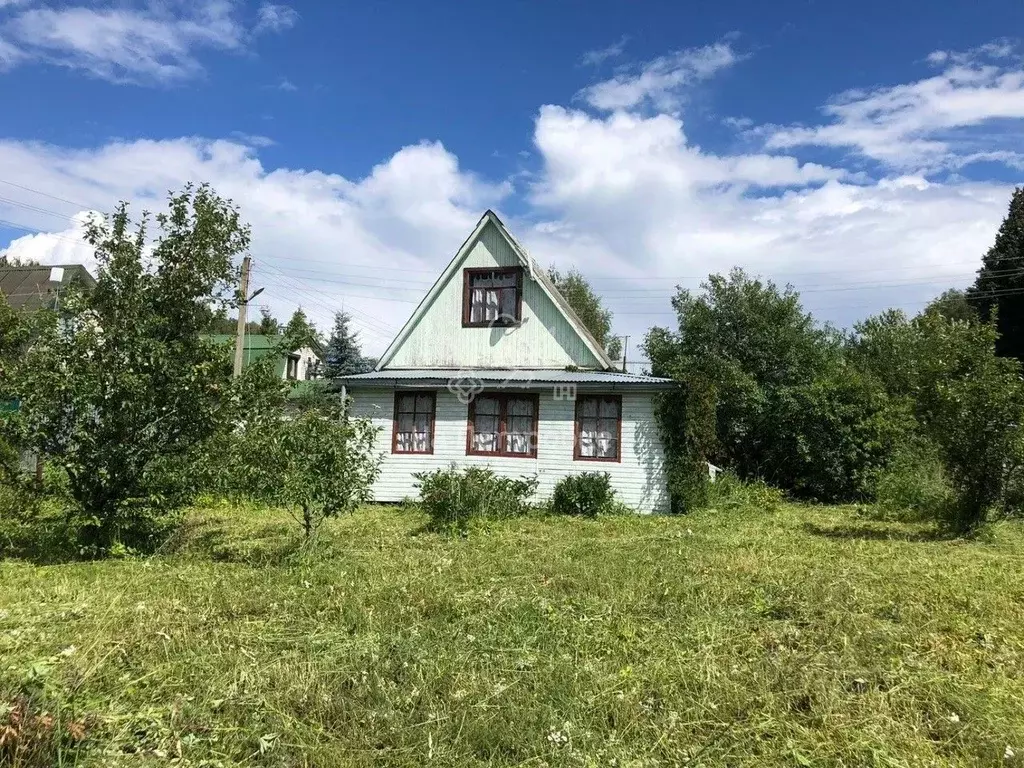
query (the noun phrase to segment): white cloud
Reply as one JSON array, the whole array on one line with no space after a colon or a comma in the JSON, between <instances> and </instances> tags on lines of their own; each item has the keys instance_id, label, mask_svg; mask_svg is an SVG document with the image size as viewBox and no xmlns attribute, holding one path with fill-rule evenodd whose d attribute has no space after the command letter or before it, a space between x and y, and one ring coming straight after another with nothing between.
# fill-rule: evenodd
<instances>
[{"instance_id":1,"label":"white cloud","mask_svg":"<svg viewBox=\"0 0 1024 768\"><path fill-rule=\"evenodd\" d=\"M291 28L298 22L299 14L292 8L286 5L267 3L263 3L258 10L258 19L254 30L257 34L264 32L280 32Z\"/></svg>"},{"instance_id":2,"label":"white cloud","mask_svg":"<svg viewBox=\"0 0 1024 768\"><path fill-rule=\"evenodd\" d=\"M13 262L53 265L82 264L95 276L98 265L93 251L83 238L84 229L90 218L100 214L92 211L82 211L71 217L68 228L62 231L31 234L13 240L2 253Z\"/></svg>"},{"instance_id":3,"label":"white cloud","mask_svg":"<svg viewBox=\"0 0 1024 768\"><path fill-rule=\"evenodd\" d=\"M334 310L349 309L369 351L381 352L486 208L497 204L509 190L504 184L489 184L460 169L456 158L437 142L406 146L358 181L318 171L263 168L254 149L234 142L182 139L111 144L94 150L72 150L37 144L0 140L0 166L5 180L36 191L5 186L3 196L20 204L0 202L0 219L49 233L18 238L9 246L9 255L62 264L89 255L76 244L76 227L68 221L83 208L109 211L118 199L130 200L134 212L162 210L167 189L180 189L188 181L210 181L220 194L237 202L253 228L254 286L267 288L260 298L283 320L300 304L327 330Z\"/></svg>"},{"instance_id":4,"label":"white cloud","mask_svg":"<svg viewBox=\"0 0 1024 768\"><path fill-rule=\"evenodd\" d=\"M43 7L21 10L0 27L8 42L0 45L0 66L37 60L86 72L92 76L118 83L170 84L196 77L204 71L197 54L204 50L240 51L246 48L256 32L283 30L294 24L296 16L287 6L266 5L261 8L256 26L252 32L239 20L235 3L230 0L199 0L184 4L168 4L151 0L140 8L118 4L104 6L86 5L56 8ZM14 49L17 56L4 55Z\"/></svg>"},{"instance_id":5,"label":"white cloud","mask_svg":"<svg viewBox=\"0 0 1024 768\"><path fill-rule=\"evenodd\" d=\"M633 109L649 105L661 112L675 112L683 102L686 89L743 59L726 41L711 45L683 50L657 58L630 70L623 71L612 78L587 87L577 95L595 109L607 111Z\"/></svg>"},{"instance_id":6,"label":"white cloud","mask_svg":"<svg viewBox=\"0 0 1024 768\"><path fill-rule=\"evenodd\" d=\"M298 90L298 88L295 84L285 77L281 77L273 87L279 90L290 92L294 92Z\"/></svg>"},{"instance_id":7,"label":"white cloud","mask_svg":"<svg viewBox=\"0 0 1024 768\"><path fill-rule=\"evenodd\" d=\"M1007 41L998 41L962 53L937 51L927 56L930 64L945 67L938 75L909 83L841 93L822 109L829 121L819 126L791 126L776 129L768 134L767 146L774 150L810 145L846 148L896 169L917 171L956 168L981 160L1010 159L1019 164L1024 147L1018 126L1003 131L995 121L1024 119L1024 61Z\"/></svg>"},{"instance_id":8,"label":"white cloud","mask_svg":"<svg viewBox=\"0 0 1024 768\"><path fill-rule=\"evenodd\" d=\"M581 57L580 64L586 66L599 66L607 60L621 56L630 37L624 35L616 42L604 48L587 51Z\"/></svg>"},{"instance_id":9,"label":"white cloud","mask_svg":"<svg viewBox=\"0 0 1024 768\"><path fill-rule=\"evenodd\" d=\"M738 266L795 285L818 317L845 324L892 305L913 311L947 287L969 283L1006 210L1012 186L1002 182L970 182L951 177L938 182L913 169L884 172L878 179L800 160L798 153L756 151L716 153L690 143L683 115L634 110L593 111L550 105L539 109L534 130L535 154L541 165L507 223L541 264L576 265L589 277L615 314L615 331L631 335L634 346L651 324L673 322L669 299L677 283L692 287L708 274ZM220 193L237 201L254 228L255 286L267 289L262 299L285 318L299 302L326 328L333 309L353 309L369 353L379 353L411 312L486 207L500 205L513 191L508 183L490 183L471 174L439 142L403 147L359 179L314 171L264 168L252 137L245 142L191 139L114 143L91 150L71 150L27 142L0 141L0 162L4 179L64 199L57 200L6 187L3 195L24 205L0 202L0 219L35 229L68 231L68 216L84 209L108 210L121 197L152 209L160 208L165 192L191 180L211 182ZM24 238L11 247L37 254L66 241ZM649 88L634 106L652 105ZM997 162L1013 162L1012 153L991 156Z\"/></svg>"}]
</instances>

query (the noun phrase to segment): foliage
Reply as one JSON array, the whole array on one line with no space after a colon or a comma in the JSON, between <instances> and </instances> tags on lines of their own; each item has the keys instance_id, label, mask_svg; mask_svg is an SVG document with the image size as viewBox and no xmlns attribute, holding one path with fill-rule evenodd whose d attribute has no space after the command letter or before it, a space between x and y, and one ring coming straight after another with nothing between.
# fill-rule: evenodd
<instances>
[{"instance_id":1,"label":"foliage","mask_svg":"<svg viewBox=\"0 0 1024 768\"><path fill-rule=\"evenodd\" d=\"M908 442L897 452L892 461L878 479L875 494L877 505L885 517L910 520L921 519L942 519L953 500L952 490L946 477L937 446L927 438L918 438Z\"/></svg>"},{"instance_id":2,"label":"foliage","mask_svg":"<svg viewBox=\"0 0 1024 768\"><path fill-rule=\"evenodd\" d=\"M737 268L727 277L711 275L698 296L682 289L672 301L679 318L678 332L656 327L646 337L645 346L654 374L675 378L693 395L670 398L660 414L670 465L670 483L676 507L692 509L705 503L702 475L703 460L732 469L742 478L762 477L801 496L826 500L844 500L864 497L885 460L895 424L900 425L885 390L850 370L845 361L843 339L830 328L819 328L803 310L796 293L750 277Z\"/></svg>"},{"instance_id":3,"label":"foliage","mask_svg":"<svg viewBox=\"0 0 1024 768\"><path fill-rule=\"evenodd\" d=\"M586 472L575 475L568 475L559 480L553 490L551 506L553 513L563 515L574 515L593 518L601 514L609 514L614 507L615 490L612 488L610 475L606 472Z\"/></svg>"},{"instance_id":4,"label":"foliage","mask_svg":"<svg viewBox=\"0 0 1024 768\"><path fill-rule=\"evenodd\" d=\"M1016 188L1011 198L1008 212L997 234L994 244L984 256L975 282L967 296L978 308L980 316L987 321L995 321L999 333L996 343L996 354L1024 360L1024 187Z\"/></svg>"},{"instance_id":5,"label":"foliage","mask_svg":"<svg viewBox=\"0 0 1024 768\"><path fill-rule=\"evenodd\" d=\"M968 322L976 322L980 319L977 306L969 298L967 292L959 289L948 289L929 303L925 312L937 312L950 320L956 320Z\"/></svg>"},{"instance_id":6,"label":"foliage","mask_svg":"<svg viewBox=\"0 0 1024 768\"><path fill-rule=\"evenodd\" d=\"M267 307L260 308L261 317L257 328L257 332L262 335L272 336L277 335L281 332L280 324Z\"/></svg>"},{"instance_id":7,"label":"foliage","mask_svg":"<svg viewBox=\"0 0 1024 768\"><path fill-rule=\"evenodd\" d=\"M718 510L745 509L757 512L778 512L785 499L782 491L769 485L759 478L752 480L743 480L731 471L719 472L714 482L708 485L708 506Z\"/></svg>"},{"instance_id":8,"label":"foliage","mask_svg":"<svg viewBox=\"0 0 1024 768\"><path fill-rule=\"evenodd\" d=\"M968 534L984 522L991 507L1002 499L1007 466L1018 449L1024 405L1024 392L1017 360L996 357L996 328L991 324L952 319L933 308L911 320L892 312L857 325L857 336L851 341L851 354L857 365L884 385L892 398L910 410L915 418L917 435L935 446L954 499L948 504L935 505L932 513L957 533Z\"/></svg>"},{"instance_id":9,"label":"foliage","mask_svg":"<svg viewBox=\"0 0 1024 768\"><path fill-rule=\"evenodd\" d=\"M848 509L785 504L773 515L709 511L687 516L606 516L583 525L575 518L529 516L493 523L478 539L417 535L426 516L406 509L373 506L327 522L318 536L317 558L292 559L277 568L276 552L295 552L303 536L283 509L218 504L192 511L171 554L143 561L73 563L58 568L0 561L0 691L14 696L30 677L43 680L49 697L37 710L93 722L77 753L64 766L393 766L431 763L448 766L731 766L1016 766L1004 750L1023 746L1024 616L1019 569L1024 525L1000 522L983 548L937 538L926 525L863 521Z\"/></svg>"},{"instance_id":10,"label":"foliage","mask_svg":"<svg viewBox=\"0 0 1024 768\"><path fill-rule=\"evenodd\" d=\"M312 537L326 518L349 513L370 498L371 487L379 472L380 456L373 450L377 431L370 420L346 417L343 405L337 398L321 396L303 403L299 413L286 417L281 406L281 391L267 385L266 377L256 374L248 381L249 412L236 432L230 437L226 455L227 492L232 496L259 500L287 508L300 523L307 538Z\"/></svg>"},{"instance_id":11,"label":"foliage","mask_svg":"<svg viewBox=\"0 0 1024 768\"><path fill-rule=\"evenodd\" d=\"M619 339L611 335L612 313L604 307L600 298L582 274L576 268L563 273L552 266L547 273L556 288L600 345L604 348L612 360L620 359L622 355L622 345Z\"/></svg>"},{"instance_id":12,"label":"foliage","mask_svg":"<svg viewBox=\"0 0 1024 768\"><path fill-rule=\"evenodd\" d=\"M716 395L713 386L708 380L697 375L690 376L685 372L677 372L677 378L681 378L681 386L658 396L655 402L655 413L663 443L668 457L666 472L670 507L673 514L690 512L706 506L708 501L709 462L717 447L716 430Z\"/></svg>"},{"instance_id":13,"label":"foliage","mask_svg":"<svg viewBox=\"0 0 1024 768\"><path fill-rule=\"evenodd\" d=\"M106 551L117 541L140 532L150 540L150 518L186 501L179 475L189 452L212 436L223 424L229 368L225 351L204 338L212 306L222 306L233 298L237 275L231 261L248 247L249 232L235 208L202 185L170 198L168 211L155 217L159 234L153 243L148 238L146 214L133 231L127 205L122 203L108 219L91 221L84 233L99 262L98 284L90 294L73 288L63 293L59 311L38 314L32 343L12 385L21 401L20 414L28 445L66 472L85 544L97 553Z\"/></svg>"},{"instance_id":14,"label":"foliage","mask_svg":"<svg viewBox=\"0 0 1024 768\"><path fill-rule=\"evenodd\" d=\"M361 352L358 339L358 332L352 331L349 326L351 319L347 312L336 312L334 319L334 323L331 335L328 341L325 354L325 377L334 378L367 372L373 369L375 363L364 357Z\"/></svg>"},{"instance_id":15,"label":"foliage","mask_svg":"<svg viewBox=\"0 0 1024 768\"><path fill-rule=\"evenodd\" d=\"M419 493L420 508L430 517L432 529L443 531L454 531L466 533L473 522L509 518L526 514L530 509L530 499L534 496L538 484L535 477L515 479L502 477L485 467L465 467L460 471L453 462L449 468L417 473L413 474Z\"/></svg>"},{"instance_id":16,"label":"foliage","mask_svg":"<svg viewBox=\"0 0 1024 768\"><path fill-rule=\"evenodd\" d=\"M309 320L303 309L299 306L293 314L284 330L284 335L289 338L294 348L303 347L316 347L320 345L320 338L317 329Z\"/></svg>"},{"instance_id":17,"label":"foliage","mask_svg":"<svg viewBox=\"0 0 1024 768\"><path fill-rule=\"evenodd\" d=\"M1020 376L1020 365L1015 359L996 356L996 329L991 325L951 321L936 313L926 313L915 320L915 330L928 353L921 356L919 387L916 399L919 420L938 446L947 475L956 495L956 504L950 506L946 522L957 533L970 533L985 521L989 509L1002 497L1005 463L1015 452L1024 414L1024 389Z\"/></svg>"}]
</instances>

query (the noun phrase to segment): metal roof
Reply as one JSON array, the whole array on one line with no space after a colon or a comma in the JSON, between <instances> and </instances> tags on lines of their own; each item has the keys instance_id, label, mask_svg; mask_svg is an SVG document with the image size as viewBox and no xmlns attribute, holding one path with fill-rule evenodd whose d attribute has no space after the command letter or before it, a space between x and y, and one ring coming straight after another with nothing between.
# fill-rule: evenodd
<instances>
[{"instance_id":1,"label":"metal roof","mask_svg":"<svg viewBox=\"0 0 1024 768\"><path fill-rule=\"evenodd\" d=\"M62 265L0 265L0 292L13 309L31 312L47 307L52 307L58 290L77 280L89 290L97 284L95 280L81 264Z\"/></svg>"},{"instance_id":2,"label":"metal roof","mask_svg":"<svg viewBox=\"0 0 1024 768\"><path fill-rule=\"evenodd\" d=\"M361 385L387 385L397 387L422 386L446 386L451 382L476 380L485 385L524 388L534 385L569 384L610 388L662 389L671 387L675 383L670 379L608 371L587 371L544 369L391 369L336 378L334 382L351 387Z\"/></svg>"}]
</instances>

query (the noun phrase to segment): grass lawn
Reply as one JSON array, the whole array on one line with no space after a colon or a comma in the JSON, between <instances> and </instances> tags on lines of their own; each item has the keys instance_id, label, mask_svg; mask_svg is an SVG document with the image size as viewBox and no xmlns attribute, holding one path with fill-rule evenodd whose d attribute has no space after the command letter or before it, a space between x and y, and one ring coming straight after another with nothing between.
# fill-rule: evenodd
<instances>
[{"instance_id":1,"label":"grass lawn","mask_svg":"<svg viewBox=\"0 0 1024 768\"><path fill-rule=\"evenodd\" d=\"M370 508L328 524L314 551L295 553L299 527L279 511L223 507L199 510L168 551L155 558L46 566L0 560L0 704L26 689L62 722L83 721L86 735L77 751L59 756L65 765L269 765L278 766L505 765L562 766L751 765L1006 766L1024 764L1024 526L1000 523L985 542L935 541L923 527L865 522L852 509L787 506L775 513L713 512L681 518L531 519L504 522L460 540L422 532L423 519L408 510Z\"/></svg>"}]
</instances>

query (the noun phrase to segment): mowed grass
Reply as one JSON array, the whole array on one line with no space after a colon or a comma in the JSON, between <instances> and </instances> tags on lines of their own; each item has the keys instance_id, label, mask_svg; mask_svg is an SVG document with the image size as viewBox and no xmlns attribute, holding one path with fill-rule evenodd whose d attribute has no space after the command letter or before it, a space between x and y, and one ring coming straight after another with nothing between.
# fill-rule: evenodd
<instances>
[{"instance_id":1,"label":"mowed grass","mask_svg":"<svg viewBox=\"0 0 1024 768\"><path fill-rule=\"evenodd\" d=\"M284 512L219 506L194 512L187 530L151 559L41 566L15 561L0 562L0 695L28 690L62 721L77 719L88 725L80 748L59 757L68 765L468 766L845 765L850 766L1021 765L1024 743L1024 529L1001 523L984 542L936 540L925 527L865 522L852 509L786 506L778 512L708 512L681 518L525 519L496 524L462 539L424 532L422 516L404 509L370 508L327 524L316 547L297 551L299 529Z\"/></svg>"}]
</instances>

